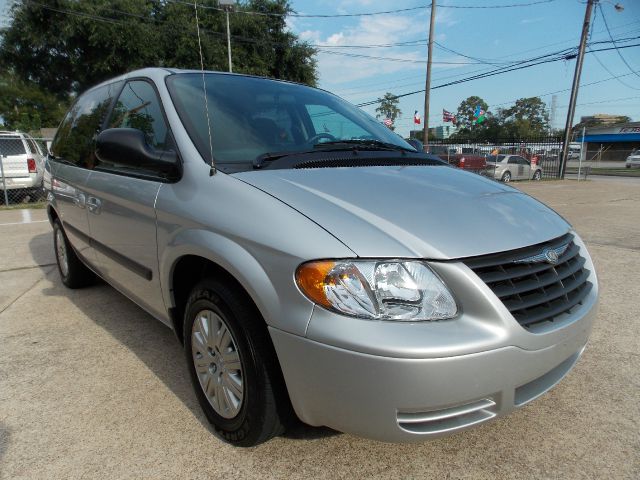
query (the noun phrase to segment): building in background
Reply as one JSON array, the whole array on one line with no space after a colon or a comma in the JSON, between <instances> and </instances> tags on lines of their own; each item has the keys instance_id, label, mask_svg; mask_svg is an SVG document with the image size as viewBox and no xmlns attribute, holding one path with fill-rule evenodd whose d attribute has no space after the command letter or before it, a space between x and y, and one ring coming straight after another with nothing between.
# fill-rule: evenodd
<instances>
[{"instance_id":1,"label":"building in background","mask_svg":"<svg viewBox=\"0 0 640 480\"><path fill-rule=\"evenodd\" d=\"M627 122L603 126L603 125L591 128L586 128L584 139L586 146L586 157L583 158L588 161L624 161L629 154L640 147L640 122ZM575 140L577 142L582 142L582 136L580 133Z\"/></svg>"},{"instance_id":2,"label":"building in background","mask_svg":"<svg viewBox=\"0 0 640 480\"><path fill-rule=\"evenodd\" d=\"M443 125L434 128L434 137L437 139L447 139L457 131L457 127L453 125Z\"/></svg>"}]
</instances>

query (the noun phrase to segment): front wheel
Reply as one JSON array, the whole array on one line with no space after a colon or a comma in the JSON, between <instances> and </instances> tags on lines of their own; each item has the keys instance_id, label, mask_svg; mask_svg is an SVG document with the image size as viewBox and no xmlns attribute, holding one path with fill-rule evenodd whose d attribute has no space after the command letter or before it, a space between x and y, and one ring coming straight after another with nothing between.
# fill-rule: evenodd
<instances>
[{"instance_id":1,"label":"front wheel","mask_svg":"<svg viewBox=\"0 0 640 480\"><path fill-rule=\"evenodd\" d=\"M505 171L501 178L502 181L506 183L510 182L512 177L511 178L511 173L507 171L506 173Z\"/></svg>"},{"instance_id":2,"label":"front wheel","mask_svg":"<svg viewBox=\"0 0 640 480\"><path fill-rule=\"evenodd\" d=\"M194 288L187 302L184 325L185 352L193 386L202 409L218 435L233 445L247 447L256 445L284 432L284 425L290 407L277 361L263 319L240 291L214 279L206 279Z\"/></svg>"}]
</instances>

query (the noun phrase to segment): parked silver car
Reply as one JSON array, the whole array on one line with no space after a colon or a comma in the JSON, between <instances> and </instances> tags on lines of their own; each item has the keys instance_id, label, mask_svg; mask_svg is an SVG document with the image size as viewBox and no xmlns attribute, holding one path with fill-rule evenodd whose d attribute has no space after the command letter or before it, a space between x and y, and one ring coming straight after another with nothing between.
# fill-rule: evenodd
<instances>
[{"instance_id":1,"label":"parked silver car","mask_svg":"<svg viewBox=\"0 0 640 480\"><path fill-rule=\"evenodd\" d=\"M182 343L198 401L218 435L237 446L254 445L283 432L294 412L302 421L384 441L417 441L454 432L510 412L544 393L566 375L584 351L596 313L598 287L593 264L581 238L560 215L513 188L452 167L413 148L370 116L330 93L297 84L241 75L146 68L104 83L81 95L62 122L52 146L46 182L50 186L48 213L53 226L55 252L63 283L72 288L88 285L96 273L174 331Z\"/></svg>"},{"instance_id":2,"label":"parked silver car","mask_svg":"<svg viewBox=\"0 0 640 480\"><path fill-rule=\"evenodd\" d=\"M532 165L530 161L519 155L514 155L509 154L505 155L493 155L487 156L486 174L489 176L507 183L513 180L534 180L539 181L542 177L542 168L538 165Z\"/></svg>"},{"instance_id":3,"label":"parked silver car","mask_svg":"<svg viewBox=\"0 0 640 480\"><path fill-rule=\"evenodd\" d=\"M640 149L633 151L626 159L625 164L626 168L639 167L640 167Z\"/></svg>"},{"instance_id":4,"label":"parked silver car","mask_svg":"<svg viewBox=\"0 0 640 480\"><path fill-rule=\"evenodd\" d=\"M0 172L0 191L5 189L13 195L18 194L22 196L37 196L42 195L44 166L45 157L40 147L32 137L22 132L0 131L0 154L2 165Z\"/></svg>"}]
</instances>

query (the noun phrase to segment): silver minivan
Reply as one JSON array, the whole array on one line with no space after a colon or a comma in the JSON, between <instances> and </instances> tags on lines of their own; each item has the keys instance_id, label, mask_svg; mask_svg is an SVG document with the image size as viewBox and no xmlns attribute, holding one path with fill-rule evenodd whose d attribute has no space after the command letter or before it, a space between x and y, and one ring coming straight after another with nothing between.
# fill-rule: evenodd
<instances>
[{"instance_id":1,"label":"silver minivan","mask_svg":"<svg viewBox=\"0 0 640 480\"><path fill-rule=\"evenodd\" d=\"M587 342L596 314L598 286L593 264L580 236L554 211L512 187L450 167L435 157L419 152L367 114L328 92L293 83L233 74L146 68L106 82L79 96L59 127L47 165L48 212L54 231L54 246L62 282L72 288L87 286L98 275L173 330L182 344L197 399L219 437L237 446L255 445L283 432L293 419L383 441L412 442L449 434L505 414L537 398L561 380L577 362Z\"/></svg>"}]
</instances>

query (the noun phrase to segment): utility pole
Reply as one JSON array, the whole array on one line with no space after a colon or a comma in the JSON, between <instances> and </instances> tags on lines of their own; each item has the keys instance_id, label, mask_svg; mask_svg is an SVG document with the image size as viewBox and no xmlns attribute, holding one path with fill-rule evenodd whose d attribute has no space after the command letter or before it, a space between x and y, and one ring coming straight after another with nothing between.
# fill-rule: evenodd
<instances>
[{"instance_id":1,"label":"utility pole","mask_svg":"<svg viewBox=\"0 0 640 480\"><path fill-rule=\"evenodd\" d=\"M571 131L573 123L578 92L580 79L583 63L584 56L590 25L593 7L597 0L588 0L587 3L580 44L576 62L575 71L566 121L562 154L559 173L561 178L564 179L569 148L571 137Z\"/></svg>"},{"instance_id":2,"label":"utility pole","mask_svg":"<svg viewBox=\"0 0 640 480\"><path fill-rule=\"evenodd\" d=\"M436 11L436 0L432 0L428 44L428 52L426 76L425 92L424 123L423 138L424 150L427 151L429 143L428 135L429 123L430 90L431 80L431 72L432 58L433 44L434 30Z\"/></svg>"},{"instance_id":3,"label":"utility pole","mask_svg":"<svg viewBox=\"0 0 640 480\"><path fill-rule=\"evenodd\" d=\"M224 10L226 14L226 22L227 38L228 60L228 70L231 74L232 72L231 44L230 39L230 32L229 13L235 10L236 0L220 0L219 4Z\"/></svg>"}]
</instances>

